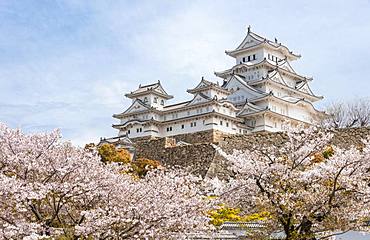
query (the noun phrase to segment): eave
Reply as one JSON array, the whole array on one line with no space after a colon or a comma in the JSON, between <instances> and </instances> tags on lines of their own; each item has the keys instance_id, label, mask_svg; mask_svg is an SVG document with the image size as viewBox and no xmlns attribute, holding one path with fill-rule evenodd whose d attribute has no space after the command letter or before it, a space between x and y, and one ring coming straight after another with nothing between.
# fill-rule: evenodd
<instances>
[{"instance_id":1,"label":"eave","mask_svg":"<svg viewBox=\"0 0 370 240\"><path fill-rule=\"evenodd\" d=\"M313 79L311 78L305 77L293 72L292 72L280 67L279 65L274 65L269 62L265 57L264 60L261 61L257 63L249 65L244 63L241 63L234 66L230 69L220 72L214 72L215 75L221 78L225 79L230 76L234 74L233 72L237 69L245 67L246 69L251 68L263 65L270 67L272 69L280 69L278 70L288 75L292 76L301 81Z\"/></svg>"},{"instance_id":2,"label":"eave","mask_svg":"<svg viewBox=\"0 0 370 240\"><path fill-rule=\"evenodd\" d=\"M264 40L264 41L260 43L253 46L248 47L244 48L226 51L224 52L228 55L235 58L239 55L246 52L261 48L266 47L273 50L277 51L282 50L283 54L291 61L299 59L302 56L298 54L295 54L291 51L285 46L280 44L277 46L272 45L268 40Z\"/></svg>"},{"instance_id":3,"label":"eave","mask_svg":"<svg viewBox=\"0 0 370 240\"><path fill-rule=\"evenodd\" d=\"M234 117L220 113L213 111L211 112L210 112L194 115L189 116L180 118L163 121L153 120L155 119L146 120L142 120L136 119L130 120L122 124L113 124L112 127L116 129L121 129L125 128L128 124L135 122L137 122L141 124L156 124L160 125L167 124L173 122L178 122L201 117L208 116L217 116L229 119L229 120L241 123L243 120L236 117Z\"/></svg>"},{"instance_id":4,"label":"eave","mask_svg":"<svg viewBox=\"0 0 370 240\"><path fill-rule=\"evenodd\" d=\"M133 92L126 94L125 93L125 97L129 98L133 99L131 98L136 98L142 96L149 95L147 94L152 94L162 97L167 100L171 99L174 97L171 95L163 94L152 90L152 89L147 91L136 93Z\"/></svg>"},{"instance_id":5,"label":"eave","mask_svg":"<svg viewBox=\"0 0 370 240\"><path fill-rule=\"evenodd\" d=\"M113 117L117 119L122 119L122 118L134 115L149 113L154 112L152 113L156 113L159 115L167 114L182 111L186 111L186 110L215 104L220 105L227 104L228 106L229 107L235 111L239 110L230 101L226 100L217 100L213 99L206 102L199 103L191 105L186 105L182 107L174 109L167 110L166 111L164 107L163 110L159 110L154 108L150 108L146 110L130 113L126 113L114 114ZM183 104L187 102L181 102L183 103L178 103ZM189 103L192 101L186 101ZM174 105L178 105L178 104L174 104Z\"/></svg>"},{"instance_id":6,"label":"eave","mask_svg":"<svg viewBox=\"0 0 370 240\"><path fill-rule=\"evenodd\" d=\"M267 78L259 80L255 81L251 81L247 83L252 86L267 83L271 83L277 86L282 87L288 90L293 91L296 93L301 94L305 96L305 98L309 99L314 102L319 100L323 99L323 96L312 95L298 90L299 89L293 88L291 87L284 82L285 84L280 83L275 81L270 78Z\"/></svg>"},{"instance_id":7,"label":"eave","mask_svg":"<svg viewBox=\"0 0 370 240\"><path fill-rule=\"evenodd\" d=\"M247 118L250 117L255 117L261 115L265 115L269 114L277 117L285 119L289 119L290 121L294 121L305 124L312 124L312 123L304 121L294 118L291 117L286 115L280 114L271 110L267 108L263 110L258 112L247 114L239 117Z\"/></svg>"},{"instance_id":8,"label":"eave","mask_svg":"<svg viewBox=\"0 0 370 240\"><path fill-rule=\"evenodd\" d=\"M211 89L227 94L229 94L232 93L228 90L221 87L217 87L213 85L211 85L209 86L199 88L189 89L188 88L187 92L193 94L200 92L206 91L209 90L213 90Z\"/></svg>"},{"instance_id":9,"label":"eave","mask_svg":"<svg viewBox=\"0 0 370 240\"><path fill-rule=\"evenodd\" d=\"M296 99L298 100L294 102L288 101L282 98L276 97L275 95L271 94L268 95L260 98L249 99L252 103L260 101L265 100L273 99L281 102L295 105L301 102L303 102L311 106L314 111L315 112L319 114L325 114L325 112L320 110L316 109L312 103L304 99Z\"/></svg>"}]
</instances>

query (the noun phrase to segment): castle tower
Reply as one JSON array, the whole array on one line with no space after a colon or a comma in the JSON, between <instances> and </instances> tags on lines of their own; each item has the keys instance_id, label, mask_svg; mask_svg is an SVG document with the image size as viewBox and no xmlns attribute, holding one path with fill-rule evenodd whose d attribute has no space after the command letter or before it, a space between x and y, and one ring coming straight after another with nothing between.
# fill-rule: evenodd
<instances>
[{"instance_id":1,"label":"castle tower","mask_svg":"<svg viewBox=\"0 0 370 240\"><path fill-rule=\"evenodd\" d=\"M251 27L248 27L247 35L236 49L224 52L235 59L236 64L231 68L221 72L215 72L215 75L223 79L225 83L223 87L234 93L228 95L228 99L241 109L237 117L243 118L248 126L252 127L254 131L276 131L281 130L282 122L289 119L291 122L313 124L323 113L314 108L313 103L323 98L314 94L310 89L309 84L312 78L303 76L296 72L293 68L290 63L302 57L294 53L276 39L273 41L267 39L251 31Z\"/></svg>"},{"instance_id":2,"label":"castle tower","mask_svg":"<svg viewBox=\"0 0 370 240\"><path fill-rule=\"evenodd\" d=\"M182 139L189 139L197 134L204 137L206 132L212 140L218 133L225 134L241 134L260 131L280 131L284 122L288 120L293 124L313 124L323 113L315 109L313 103L323 98L311 92L309 84L313 78L303 76L295 71L290 62L300 59L300 55L294 53L276 39L271 41L251 31L250 26L246 36L235 50L226 51L227 55L235 58L235 65L224 71L214 73L222 79L222 85L202 78L194 88L186 90L193 96L189 101L171 104L167 104L167 100L174 98L166 92L159 81L153 84L145 85L139 85L138 89L125 95L132 100L132 104L124 112L112 115L121 122L112 126L120 131L117 137L126 136L132 139L137 139L163 137L176 137Z\"/></svg>"},{"instance_id":3,"label":"castle tower","mask_svg":"<svg viewBox=\"0 0 370 240\"><path fill-rule=\"evenodd\" d=\"M153 84L145 85L139 85L139 89L124 95L128 98L132 99L132 102L139 101L150 107L152 107L156 109L162 109L166 105L166 101L173 98L174 97L166 93L159 80L158 79L158 82Z\"/></svg>"}]
</instances>

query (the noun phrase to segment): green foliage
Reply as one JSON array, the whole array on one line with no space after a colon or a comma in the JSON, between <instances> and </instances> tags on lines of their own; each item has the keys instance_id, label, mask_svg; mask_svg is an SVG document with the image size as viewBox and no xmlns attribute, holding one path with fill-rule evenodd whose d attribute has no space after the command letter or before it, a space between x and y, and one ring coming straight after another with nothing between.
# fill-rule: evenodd
<instances>
[{"instance_id":1,"label":"green foliage","mask_svg":"<svg viewBox=\"0 0 370 240\"><path fill-rule=\"evenodd\" d=\"M216 226L220 226L225 222L246 222L257 221L261 221L265 220L270 217L269 213L264 211L264 212L255 213L247 215L241 215L241 210L237 208L232 208L228 207L223 204L216 209L208 212L208 216L211 218L210 223Z\"/></svg>"},{"instance_id":2,"label":"green foliage","mask_svg":"<svg viewBox=\"0 0 370 240\"><path fill-rule=\"evenodd\" d=\"M124 149L116 149L116 147L114 145L105 143L107 144L104 144L98 148L98 152L101 157L103 162L114 162L129 163L130 161L130 155L128 151Z\"/></svg>"},{"instance_id":3,"label":"green foliage","mask_svg":"<svg viewBox=\"0 0 370 240\"><path fill-rule=\"evenodd\" d=\"M137 159L131 163L131 165L133 169L139 177L142 177L146 175L149 170L155 169L161 166L159 161L143 158L139 158Z\"/></svg>"},{"instance_id":4,"label":"green foliage","mask_svg":"<svg viewBox=\"0 0 370 240\"><path fill-rule=\"evenodd\" d=\"M328 159L334 155L334 148L333 150L332 146L328 146L322 153L323 157L326 159Z\"/></svg>"},{"instance_id":5,"label":"green foliage","mask_svg":"<svg viewBox=\"0 0 370 240\"><path fill-rule=\"evenodd\" d=\"M109 144L104 144L97 148L98 152L101 157L102 161L106 163L115 162L124 163L130 165L132 170L126 171L122 173L127 174L132 174L140 178L145 176L149 170L155 169L161 166L160 162L155 160L144 158L139 158L134 161L131 161L130 153L126 150L122 149L116 149L115 145ZM85 149L91 149L92 146L86 145Z\"/></svg>"},{"instance_id":6,"label":"green foliage","mask_svg":"<svg viewBox=\"0 0 370 240\"><path fill-rule=\"evenodd\" d=\"M327 146L322 152L318 152L313 155L312 163L319 163L324 161L328 159L334 155L334 148L333 150L332 146Z\"/></svg>"}]
</instances>

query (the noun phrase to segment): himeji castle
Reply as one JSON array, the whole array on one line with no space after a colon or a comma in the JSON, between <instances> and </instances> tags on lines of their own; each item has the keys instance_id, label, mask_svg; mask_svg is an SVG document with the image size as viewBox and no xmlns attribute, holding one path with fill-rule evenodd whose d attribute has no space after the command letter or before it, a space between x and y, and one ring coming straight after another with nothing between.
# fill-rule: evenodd
<instances>
[{"instance_id":1,"label":"himeji castle","mask_svg":"<svg viewBox=\"0 0 370 240\"><path fill-rule=\"evenodd\" d=\"M121 122L112 126L120 131L118 136L126 136L130 138L155 137L164 137L208 131L216 131L227 134L243 134L260 131L280 131L284 122L288 120L291 124L314 124L324 113L315 109L313 103L323 98L311 92L309 84L313 79L301 75L294 70L290 63L300 58L300 55L294 53L276 39L272 41L254 33L248 26L247 35L236 49L229 51L225 51L227 55L235 59L235 65L226 70L214 73L217 77L221 78L220 84L202 78L197 86L186 91L193 95L189 101L169 105L167 101L174 97L166 92L160 81L147 85L141 85L135 90L125 95L132 100L132 104L124 112L112 115Z\"/></svg>"}]
</instances>

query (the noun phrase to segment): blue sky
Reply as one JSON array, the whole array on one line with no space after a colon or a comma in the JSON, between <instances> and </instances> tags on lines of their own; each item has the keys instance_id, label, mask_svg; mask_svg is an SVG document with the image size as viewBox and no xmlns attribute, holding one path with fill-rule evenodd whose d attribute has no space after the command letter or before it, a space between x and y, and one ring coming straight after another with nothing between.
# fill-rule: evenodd
<instances>
[{"instance_id":1,"label":"blue sky","mask_svg":"<svg viewBox=\"0 0 370 240\"><path fill-rule=\"evenodd\" d=\"M230 1L205 0L201 1L88 1L0 0L0 120L12 127L19 127L29 132L48 131L55 128L61 128L64 137L78 144L97 141L102 136L112 136L117 133L110 125L116 121L110 115L123 111L130 103L124 99L124 93L135 89L139 84L151 83L160 79L167 91L175 96L175 101L187 100L190 96L184 91L196 85L202 76L217 81L213 73L231 67L234 63L233 59L225 55L224 50L235 48L246 34L246 26L251 25L253 31L272 39L276 37L294 51L301 54L302 58L292 64L298 72L314 78L312 85L313 91L326 97L318 106L322 108L330 102L370 96L370 78L367 73L370 66L370 0L343 1L339 0L283 1L256 0Z\"/></svg>"}]
</instances>

